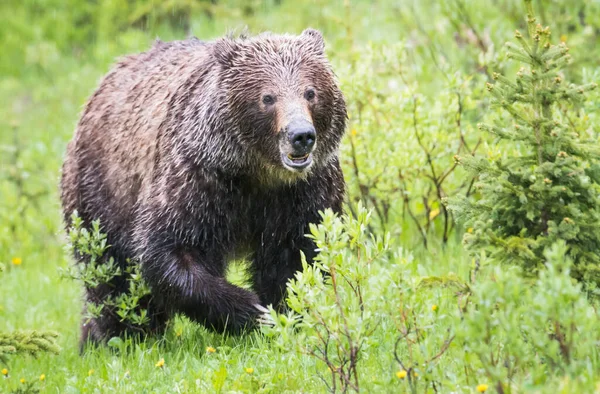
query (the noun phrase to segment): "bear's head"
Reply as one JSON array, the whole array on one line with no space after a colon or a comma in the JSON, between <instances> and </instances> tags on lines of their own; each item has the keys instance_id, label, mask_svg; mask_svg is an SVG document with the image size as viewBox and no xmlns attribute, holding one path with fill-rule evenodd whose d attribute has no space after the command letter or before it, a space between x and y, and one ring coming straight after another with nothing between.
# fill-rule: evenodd
<instances>
[{"instance_id":1,"label":"bear's head","mask_svg":"<svg viewBox=\"0 0 600 394\"><path fill-rule=\"evenodd\" d=\"M266 33L253 37L225 38L215 41L212 52L221 66L221 83L225 90L227 111L232 125L239 134L239 140L257 167L269 170L270 175L289 180L303 176L334 159L345 128L346 110L343 96L336 83L335 76L324 54L324 44L322 35L317 30L307 29L300 36L278 35Z\"/></svg>"}]
</instances>

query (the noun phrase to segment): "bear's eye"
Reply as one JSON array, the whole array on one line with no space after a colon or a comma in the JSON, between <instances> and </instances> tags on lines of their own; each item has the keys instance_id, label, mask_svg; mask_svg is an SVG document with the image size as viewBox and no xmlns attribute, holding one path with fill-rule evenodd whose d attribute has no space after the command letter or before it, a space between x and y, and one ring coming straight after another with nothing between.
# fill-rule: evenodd
<instances>
[{"instance_id":1,"label":"bear's eye","mask_svg":"<svg viewBox=\"0 0 600 394\"><path fill-rule=\"evenodd\" d=\"M262 102L266 105L273 105L275 102L275 97L271 95L264 95L262 99Z\"/></svg>"},{"instance_id":2,"label":"bear's eye","mask_svg":"<svg viewBox=\"0 0 600 394\"><path fill-rule=\"evenodd\" d=\"M315 98L316 94L314 90L313 89L309 89L305 92L305 96L306 100L311 101Z\"/></svg>"}]
</instances>

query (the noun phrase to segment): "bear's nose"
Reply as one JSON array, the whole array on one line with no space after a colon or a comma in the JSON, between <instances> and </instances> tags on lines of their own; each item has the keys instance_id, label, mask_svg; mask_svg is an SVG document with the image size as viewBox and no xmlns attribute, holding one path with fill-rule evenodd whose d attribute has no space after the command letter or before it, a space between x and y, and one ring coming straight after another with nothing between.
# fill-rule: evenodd
<instances>
[{"instance_id":1,"label":"bear's nose","mask_svg":"<svg viewBox=\"0 0 600 394\"><path fill-rule=\"evenodd\" d=\"M295 156L301 156L310 153L316 141L316 132L314 126L310 123L306 121L301 122L296 122L288 126L288 137Z\"/></svg>"}]
</instances>

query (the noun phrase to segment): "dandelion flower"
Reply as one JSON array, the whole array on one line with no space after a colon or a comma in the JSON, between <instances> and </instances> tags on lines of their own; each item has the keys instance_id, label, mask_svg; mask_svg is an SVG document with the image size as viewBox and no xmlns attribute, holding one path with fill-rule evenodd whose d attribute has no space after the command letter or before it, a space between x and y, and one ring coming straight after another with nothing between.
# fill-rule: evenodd
<instances>
[{"instance_id":1,"label":"dandelion flower","mask_svg":"<svg viewBox=\"0 0 600 394\"><path fill-rule=\"evenodd\" d=\"M45 380L46 376L45 374L41 374L39 378L39 380L43 382Z\"/></svg>"},{"instance_id":2,"label":"dandelion flower","mask_svg":"<svg viewBox=\"0 0 600 394\"><path fill-rule=\"evenodd\" d=\"M403 370L401 370L396 373L397 378L402 379L404 379L407 375L407 371Z\"/></svg>"},{"instance_id":3,"label":"dandelion flower","mask_svg":"<svg viewBox=\"0 0 600 394\"><path fill-rule=\"evenodd\" d=\"M89 376L93 375L95 371L94 369L90 369L88 372L88 376Z\"/></svg>"},{"instance_id":4,"label":"dandelion flower","mask_svg":"<svg viewBox=\"0 0 600 394\"><path fill-rule=\"evenodd\" d=\"M206 348L206 352L209 353L215 353L216 351L217 350L213 347L210 346Z\"/></svg>"},{"instance_id":5,"label":"dandelion flower","mask_svg":"<svg viewBox=\"0 0 600 394\"><path fill-rule=\"evenodd\" d=\"M246 373L248 374L252 374L254 371L254 369L252 368L245 368Z\"/></svg>"},{"instance_id":6,"label":"dandelion flower","mask_svg":"<svg viewBox=\"0 0 600 394\"><path fill-rule=\"evenodd\" d=\"M19 257L15 257L13 258L12 259L12 264L17 266L22 264L22 259Z\"/></svg>"},{"instance_id":7,"label":"dandelion flower","mask_svg":"<svg viewBox=\"0 0 600 394\"><path fill-rule=\"evenodd\" d=\"M488 389L488 385L486 384L479 384L476 388L477 392L482 393L486 392Z\"/></svg>"},{"instance_id":8,"label":"dandelion flower","mask_svg":"<svg viewBox=\"0 0 600 394\"><path fill-rule=\"evenodd\" d=\"M8 369L5 368L1 370L2 375L7 376L8 376Z\"/></svg>"},{"instance_id":9,"label":"dandelion flower","mask_svg":"<svg viewBox=\"0 0 600 394\"><path fill-rule=\"evenodd\" d=\"M164 358L161 358L155 365L156 367L161 368L164 366L165 362Z\"/></svg>"},{"instance_id":10,"label":"dandelion flower","mask_svg":"<svg viewBox=\"0 0 600 394\"><path fill-rule=\"evenodd\" d=\"M26 382L27 381L23 378L21 378L20 381L20 383L25 384Z\"/></svg>"},{"instance_id":11,"label":"dandelion flower","mask_svg":"<svg viewBox=\"0 0 600 394\"><path fill-rule=\"evenodd\" d=\"M434 304L434 305L431 306L431 310L434 312L436 312L438 310L438 306Z\"/></svg>"}]
</instances>

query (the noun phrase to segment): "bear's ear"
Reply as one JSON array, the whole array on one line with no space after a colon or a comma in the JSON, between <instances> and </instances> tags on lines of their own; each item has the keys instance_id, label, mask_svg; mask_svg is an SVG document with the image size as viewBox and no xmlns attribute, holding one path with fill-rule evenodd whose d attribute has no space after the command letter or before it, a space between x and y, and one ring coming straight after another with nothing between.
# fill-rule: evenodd
<instances>
[{"instance_id":1,"label":"bear's ear","mask_svg":"<svg viewBox=\"0 0 600 394\"><path fill-rule=\"evenodd\" d=\"M216 40L213 45L213 54L219 63L228 68L229 67L233 66L235 58L239 53L241 46L236 40L228 37Z\"/></svg>"},{"instance_id":2,"label":"bear's ear","mask_svg":"<svg viewBox=\"0 0 600 394\"><path fill-rule=\"evenodd\" d=\"M324 42L322 34L317 30L310 28L304 30L300 36L307 45L312 50L318 55L324 55Z\"/></svg>"}]
</instances>

